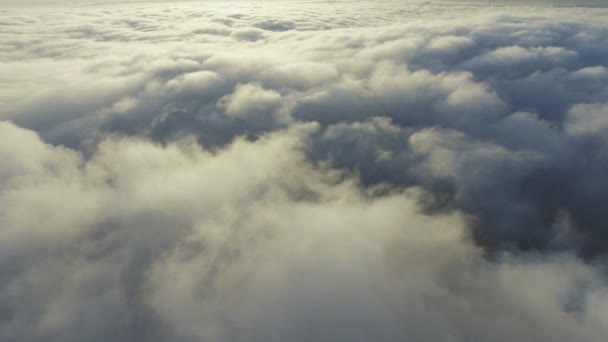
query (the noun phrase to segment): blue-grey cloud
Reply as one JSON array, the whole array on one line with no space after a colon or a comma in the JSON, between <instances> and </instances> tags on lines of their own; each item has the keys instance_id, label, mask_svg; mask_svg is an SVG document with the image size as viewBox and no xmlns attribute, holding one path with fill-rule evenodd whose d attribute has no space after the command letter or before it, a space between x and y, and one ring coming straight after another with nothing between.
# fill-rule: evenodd
<instances>
[{"instance_id":1,"label":"blue-grey cloud","mask_svg":"<svg viewBox=\"0 0 608 342\"><path fill-rule=\"evenodd\" d=\"M608 251L606 219L608 152L608 12L595 8L536 5L503 7L456 1L403 4L384 2L313 3L277 2L107 4L3 9L0 26L0 228L0 341L289 341L416 340L461 341L601 341L606 334L606 293L604 260Z\"/></svg>"}]
</instances>

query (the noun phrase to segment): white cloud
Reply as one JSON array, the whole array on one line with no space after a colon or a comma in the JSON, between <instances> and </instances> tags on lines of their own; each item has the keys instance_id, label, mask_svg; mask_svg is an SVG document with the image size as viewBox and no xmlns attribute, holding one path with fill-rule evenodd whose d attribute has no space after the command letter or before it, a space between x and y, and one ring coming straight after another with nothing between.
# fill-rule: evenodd
<instances>
[{"instance_id":1,"label":"white cloud","mask_svg":"<svg viewBox=\"0 0 608 342\"><path fill-rule=\"evenodd\" d=\"M0 40L0 198L0 341L311 341L395 340L472 341L601 341L606 334L605 223L606 181L608 77L607 10L540 6L490 7L468 2L437 3L343 2L327 3L262 2L73 5L2 9Z\"/></svg>"},{"instance_id":2,"label":"white cloud","mask_svg":"<svg viewBox=\"0 0 608 342\"><path fill-rule=\"evenodd\" d=\"M575 136L586 135L597 136L604 139L608 139L608 105L600 103L595 104L576 104L568 113L565 125L565 128L568 133Z\"/></svg>"},{"instance_id":3,"label":"white cloud","mask_svg":"<svg viewBox=\"0 0 608 342\"><path fill-rule=\"evenodd\" d=\"M40 158L29 158L30 169L3 180L2 211L3 231L2 266L7 267L18 257L19 272L4 277L0 297L7 315L1 333L4 340L44 338L67 341L111 336L118 340L158 338L165 340L195 339L220 341L249 340L348 340L361 336L383 340L408 338L508 340L529 338L538 341L594 341L605 334L602 317L605 288L595 270L570 257L558 255L536 260L509 258L494 264L483 259L481 251L466 240L465 218L459 213L425 216L416 209L420 191L414 189L371 198L354 180L331 170L313 167L301 152L302 139L319 128L312 124L268 135L255 143L239 140L217 154L208 153L189 140L163 147L145 141L123 138L106 140L84 165L76 152L47 146L34 135L12 125L4 123L3 143L14 143L11 137L29 135L28 142L39 150ZM581 312L569 313L563 308L592 297L597 299L589 312L583 304ZM62 161L55 174L45 170L45 160ZM35 205L36 215L23 209ZM588 291L577 284L590 284ZM18 162L3 164L13 168Z\"/></svg>"},{"instance_id":4,"label":"white cloud","mask_svg":"<svg viewBox=\"0 0 608 342\"><path fill-rule=\"evenodd\" d=\"M263 89L259 84L238 84L233 93L220 99L220 106L225 107L226 113L231 116L247 116L259 112L266 112L270 113L281 103L281 96L277 91Z\"/></svg>"}]
</instances>

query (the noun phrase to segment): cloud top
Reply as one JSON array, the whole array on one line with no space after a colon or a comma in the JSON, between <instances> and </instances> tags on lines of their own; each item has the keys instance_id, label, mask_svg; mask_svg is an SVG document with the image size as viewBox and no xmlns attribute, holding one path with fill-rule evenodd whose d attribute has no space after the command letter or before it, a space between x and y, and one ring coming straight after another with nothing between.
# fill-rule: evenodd
<instances>
[{"instance_id":1,"label":"cloud top","mask_svg":"<svg viewBox=\"0 0 608 342\"><path fill-rule=\"evenodd\" d=\"M394 340L435 341L601 341L606 334L606 214L602 204L608 202L608 63L608 12L600 9L537 7L488 7L462 2L457 4L366 2L252 4L242 3L110 4L80 7L5 9L1 17L0 92L0 341L312 341Z\"/></svg>"}]
</instances>

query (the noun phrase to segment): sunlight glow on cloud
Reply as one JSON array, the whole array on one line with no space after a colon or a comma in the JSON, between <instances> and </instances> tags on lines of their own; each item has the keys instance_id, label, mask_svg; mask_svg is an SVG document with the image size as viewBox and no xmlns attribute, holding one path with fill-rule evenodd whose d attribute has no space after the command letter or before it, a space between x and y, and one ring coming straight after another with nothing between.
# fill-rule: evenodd
<instances>
[{"instance_id":1,"label":"sunlight glow on cloud","mask_svg":"<svg viewBox=\"0 0 608 342\"><path fill-rule=\"evenodd\" d=\"M608 178L608 10L541 6L488 7L466 2L414 2L408 3L380 2L263 2L198 2L7 8L0 13L0 243L0 340L5 341L327 342L374 341L603 341L608 331L608 289L606 281Z\"/></svg>"}]
</instances>

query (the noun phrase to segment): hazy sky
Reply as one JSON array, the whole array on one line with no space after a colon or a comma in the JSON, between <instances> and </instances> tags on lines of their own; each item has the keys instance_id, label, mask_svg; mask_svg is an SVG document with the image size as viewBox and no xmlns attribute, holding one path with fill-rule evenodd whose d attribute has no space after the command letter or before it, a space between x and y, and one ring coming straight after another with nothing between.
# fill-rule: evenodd
<instances>
[{"instance_id":1,"label":"hazy sky","mask_svg":"<svg viewBox=\"0 0 608 342\"><path fill-rule=\"evenodd\" d=\"M69 5L90 4L119 3L129 3L136 2L143 3L147 2L151 3L156 2L175 2L180 0L133 0L129 1L113 0L25 0L0 0L0 5L16 5L53 4L71 4ZM550 5L554 4L569 5L582 5L605 6L607 5L605 0L491 0L496 5L529 5L534 4L543 5L547 4ZM452 2L457 3L473 3L488 4L488 0L436 0L435 3L448 3ZM209 1L189 0L181 0L191 2L252 2L254 0L240 0L218 1L213 0ZM411 3L416 3L416 0L404 0L400 2L404 4ZM291 0L266 0L270 2L288 2ZM353 2L349 0L345 2Z\"/></svg>"}]
</instances>

